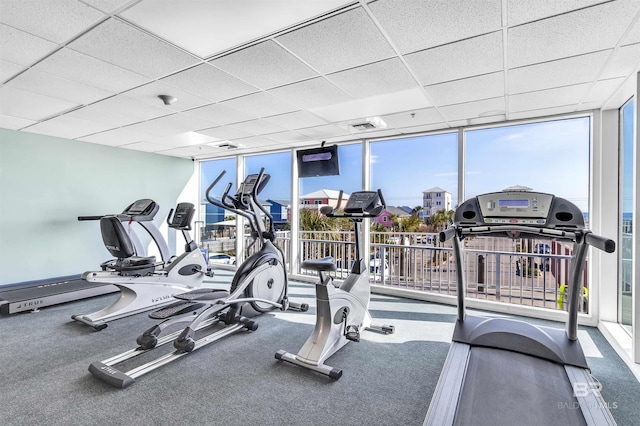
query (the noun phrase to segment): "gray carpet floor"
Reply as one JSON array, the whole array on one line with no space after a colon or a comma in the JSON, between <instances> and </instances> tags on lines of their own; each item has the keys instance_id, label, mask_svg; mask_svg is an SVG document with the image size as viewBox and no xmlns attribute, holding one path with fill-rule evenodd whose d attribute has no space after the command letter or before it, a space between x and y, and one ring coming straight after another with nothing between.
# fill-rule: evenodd
<instances>
[{"instance_id":1,"label":"gray carpet floor","mask_svg":"<svg viewBox=\"0 0 640 426\"><path fill-rule=\"evenodd\" d=\"M455 307L373 294L370 310L376 323L395 325L396 332L388 336L365 331L359 343L350 343L329 359L328 364L343 369L343 376L339 381L273 358L279 348L296 353L313 329L315 318L314 285L290 283L290 299L310 303L309 312L272 312L256 317L259 327L255 332L242 331L196 351L137 379L136 383L124 390L115 389L95 379L87 370L89 365L135 347L136 335L157 322L141 314L112 322L105 330L97 332L70 319L72 314L89 313L108 305L117 296L108 295L46 308L38 312L0 317L0 425L130 425L134 424L183 425L421 425L447 353L455 319ZM603 396L611 405L613 414L619 425L637 425L640 418L640 385L597 330L585 327L580 333L593 373L603 383ZM216 271L216 276L207 285L228 289L231 272ZM157 348L148 355L154 356L169 349Z\"/></svg>"}]
</instances>

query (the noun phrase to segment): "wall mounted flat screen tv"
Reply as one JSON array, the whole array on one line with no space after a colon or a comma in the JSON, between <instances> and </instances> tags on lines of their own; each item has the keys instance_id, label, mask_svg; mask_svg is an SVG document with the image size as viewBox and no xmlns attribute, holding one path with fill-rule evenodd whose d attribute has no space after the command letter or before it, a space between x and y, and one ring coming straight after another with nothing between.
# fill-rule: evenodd
<instances>
[{"instance_id":1,"label":"wall mounted flat screen tv","mask_svg":"<svg viewBox=\"0 0 640 426\"><path fill-rule=\"evenodd\" d=\"M298 173L300 178L309 177L313 177L339 175L340 173L338 151L337 145L324 147L301 150L297 152L297 157Z\"/></svg>"}]
</instances>

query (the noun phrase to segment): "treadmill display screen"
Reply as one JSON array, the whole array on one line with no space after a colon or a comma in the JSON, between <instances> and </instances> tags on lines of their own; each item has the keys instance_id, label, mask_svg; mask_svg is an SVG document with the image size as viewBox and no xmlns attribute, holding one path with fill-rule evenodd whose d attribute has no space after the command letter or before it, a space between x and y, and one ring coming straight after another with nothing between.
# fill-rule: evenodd
<instances>
[{"instance_id":1,"label":"treadmill display screen","mask_svg":"<svg viewBox=\"0 0 640 426\"><path fill-rule=\"evenodd\" d=\"M529 199L500 199L502 200L498 200L498 207L501 208L528 208L529 206Z\"/></svg>"}]
</instances>

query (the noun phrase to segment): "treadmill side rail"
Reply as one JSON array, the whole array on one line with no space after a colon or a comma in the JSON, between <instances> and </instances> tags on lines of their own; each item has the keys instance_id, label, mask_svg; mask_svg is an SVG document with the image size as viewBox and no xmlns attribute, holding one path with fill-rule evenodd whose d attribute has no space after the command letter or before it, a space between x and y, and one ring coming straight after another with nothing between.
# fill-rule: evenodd
<instances>
[{"instance_id":1,"label":"treadmill side rail","mask_svg":"<svg viewBox=\"0 0 640 426\"><path fill-rule=\"evenodd\" d=\"M601 395L599 387L594 387L596 382L588 371L584 369L572 366L565 366L565 370L574 390L574 395L577 399L587 425L592 426L617 425L608 407L608 405Z\"/></svg>"}]
</instances>

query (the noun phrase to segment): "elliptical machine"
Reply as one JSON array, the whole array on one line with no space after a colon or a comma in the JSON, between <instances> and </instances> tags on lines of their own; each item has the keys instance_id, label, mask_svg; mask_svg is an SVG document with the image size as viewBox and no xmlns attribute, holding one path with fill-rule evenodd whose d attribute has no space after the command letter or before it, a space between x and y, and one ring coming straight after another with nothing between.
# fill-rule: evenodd
<instances>
[{"instance_id":1,"label":"elliptical machine","mask_svg":"<svg viewBox=\"0 0 640 426\"><path fill-rule=\"evenodd\" d=\"M94 313L72 315L72 319L90 326L98 331L107 327L107 322L174 303L173 295L199 288L205 276L213 276L201 252L188 233L195 210L194 205L190 203L179 203L176 208L171 210L167 218L168 226L181 232L185 241L185 252L177 257L166 259L168 249L156 227L148 225L144 227L150 234L160 249L163 262L156 262L155 256L137 256L136 244L132 240L122 224L123 218L127 216L135 221L150 215L155 215L159 207L153 200L143 199L134 203L120 215L103 216L100 220L101 231L105 247L116 259L101 263L101 271L90 271L83 274L82 278L90 282L112 283L120 289L120 297L110 305Z\"/></svg>"},{"instance_id":2,"label":"elliptical machine","mask_svg":"<svg viewBox=\"0 0 640 426\"><path fill-rule=\"evenodd\" d=\"M257 196L270 179L262 168L260 173L247 176L234 196L228 195L232 184L228 184L219 202L211 197L211 191L224 175L224 170L206 190L206 199L214 205L229 210L248 219L253 235L261 245L260 249L244 261L237 270L232 280L230 291L215 289L203 288L175 296L180 302L150 314L151 318L165 320L145 331L137 339L138 347L103 361L92 363L88 370L97 378L115 387L124 388L132 384L136 378L215 341L244 329L255 331L259 324L250 318L259 314L277 309L284 310L306 311L309 305L289 302L287 290L287 276L283 253L274 243L275 237L272 215L259 203ZM174 351L126 372L119 371L115 366L124 361L173 341ZM195 333L217 324L223 326L196 340ZM186 328L163 336L164 329L181 323L187 323ZM262 214L268 219L268 228L262 221Z\"/></svg>"},{"instance_id":3,"label":"elliptical machine","mask_svg":"<svg viewBox=\"0 0 640 426\"><path fill-rule=\"evenodd\" d=\"M347 218L354 223L355 245L355 261L348 276L340 286L334 285L329 272L337 271L337 267L332 257L302 262L301 268L317 271L319 276L319 282L315 284L317 313L315 328L298 353L294 354L281 350L275 353L275 359L290 362L326 375L336 380L341 377L343 370L324 364L325 360L331 356L350 341L359 342L361 330L369 330L384 334L394 333L394 326L385 325L381 326L372 325L372 319L368 310L370 298L369 270L364 255L364 245L362 233L362 223L365 218L374 218L380 215L386 208L382 192L378 191L362 191L352 193L348 200L343 213L338 213L342 200L343 191L340 191L337 207L323 206L320 211L328 217L342 217Z\"/></svg>"}]
</instances>

